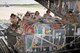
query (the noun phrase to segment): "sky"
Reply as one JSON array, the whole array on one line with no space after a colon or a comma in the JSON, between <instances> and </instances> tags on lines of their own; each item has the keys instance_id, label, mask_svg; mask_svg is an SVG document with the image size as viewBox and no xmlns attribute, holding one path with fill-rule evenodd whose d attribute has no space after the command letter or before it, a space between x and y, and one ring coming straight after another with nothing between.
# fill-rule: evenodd
<instances>
[{"instance_id":1,"label":"sky","mask_svg":"<svg viewBox=\"0 0 80 53\"><path fill-rule=\"evenodd\" d=\"M11 4L38 4L36 1L32 0L0 0L0 4L6 4L4 3Z\"/></svg>"}]
</instances>

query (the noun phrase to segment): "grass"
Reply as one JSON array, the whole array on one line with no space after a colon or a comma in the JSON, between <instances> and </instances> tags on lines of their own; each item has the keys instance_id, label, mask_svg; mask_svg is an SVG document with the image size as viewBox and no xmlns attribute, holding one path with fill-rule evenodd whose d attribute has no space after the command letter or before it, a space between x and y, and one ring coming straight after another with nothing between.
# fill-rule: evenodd
<instances>
[{"instance_id":1,"label":"grass","mask_svg":"<svg viewBox=\"0 0 80 53\"><path fill-rule=\"evenodd\" d=\"M32 8L42 8L43 6L39 4L29 4L25 5L18 6L16 7L21 7Z\"/></svg>"}]
</instances>

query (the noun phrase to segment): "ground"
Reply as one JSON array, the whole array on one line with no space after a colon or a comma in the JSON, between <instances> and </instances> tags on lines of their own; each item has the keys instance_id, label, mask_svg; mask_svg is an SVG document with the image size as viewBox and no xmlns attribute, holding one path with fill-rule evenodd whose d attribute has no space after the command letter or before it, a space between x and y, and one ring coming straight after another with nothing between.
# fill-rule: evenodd
<instances>
[{"instance_id":1,"label":"ground","mask_svg":"<svg viewBox=\"0 0 80 53\"><path fill-rule=\"evenodd\" d=\"M32 12L39 11L41 16L44 16L42 15L46 12L46 8L39 6L41 7L37 6L32 6L34 7L30 6L32 7L26 6L28 7L24 6L11 6L9 7L0 7L0 20L9 20L10 18L10 14L13 13L17 15L19 14L23 14L23 15L28 11Z\"/></svg>"}]
</instances>

